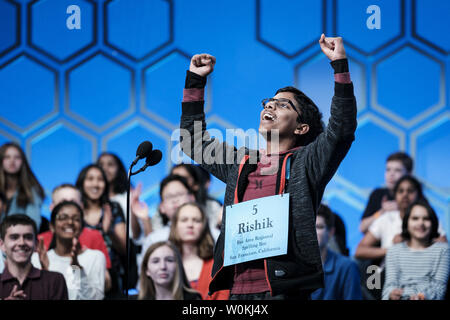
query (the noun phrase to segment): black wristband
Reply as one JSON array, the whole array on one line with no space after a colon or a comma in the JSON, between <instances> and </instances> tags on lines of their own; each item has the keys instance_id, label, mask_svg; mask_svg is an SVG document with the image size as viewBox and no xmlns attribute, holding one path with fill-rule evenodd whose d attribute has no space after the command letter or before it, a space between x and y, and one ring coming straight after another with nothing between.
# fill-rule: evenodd
<instances>
[{"instance_id":1,"label":"black wristband","mask_svg":"<svg viewBox=\"0 0 450 320\"><path fill-rule=\"evenodd\" d=\"M199 75L188 70L187 70L186 74L185 87L186 89L195 88L203 88L206 86L206 82L207 78Z\"/></svg>"},{"instance_id":2,"label":"black wristband","mask_svg":"<svg viewBox=\"0 0 450 320\"><path fill-rule=\"evenodd\" d=\"M347 57L343 59L340 59L332 61L330 63L334 70L334 72L335 74L349 72L348 61Z\"/></svg>"}]
</instances>

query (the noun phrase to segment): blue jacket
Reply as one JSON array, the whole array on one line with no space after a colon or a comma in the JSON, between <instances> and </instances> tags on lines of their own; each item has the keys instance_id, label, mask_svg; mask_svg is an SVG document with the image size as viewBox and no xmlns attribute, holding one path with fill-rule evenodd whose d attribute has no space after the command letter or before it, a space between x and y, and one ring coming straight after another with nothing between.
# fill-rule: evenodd
<instances>
[{"instance_id":1,"label":"blue jacket","mask_svg":"<svg viewBox=\"0 0 450 320\"><path fill-rule=\"evenodd\" d=\"M20 207L17 203L17 199L18 195L17 191L13 196L7 213L5 216L16 214L24 214L28 216L35 221L38 231L41 224L41 207L43 201L38 194L35 189L32 189L33 202L28 203L26 207Z\"/></svg>"},{"instance_id":2,"label":"blue jacket","mask_svg":"<svg viewBox=\"0 0 450 320\"><path fill-rule=\"evenodd\" d=\"M362 300L362 296L359 271L358 266L349 258L329 250L328 249L326 260L323 266L325 287L318 289L311 294L311 300Z\"/></svg>"}]
</instances>

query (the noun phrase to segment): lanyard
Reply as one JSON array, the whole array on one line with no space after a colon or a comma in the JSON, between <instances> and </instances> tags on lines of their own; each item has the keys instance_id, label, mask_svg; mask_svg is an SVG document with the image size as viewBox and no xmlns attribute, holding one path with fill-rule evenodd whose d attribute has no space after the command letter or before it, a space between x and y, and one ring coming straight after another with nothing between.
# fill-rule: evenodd
<instances>
[{"instance_id":1,"label":"lanyard","mask_svg":"<svg viewBox=\"0 0 450 320\"><path fill-rule=\"evenodd\" d=\"M290 177L291 158L292 154L293 153L289 153L284 159L282 164L282 168L279 194L280 194L284 193L287 183ZM244 166L248 159L250 158L249 155L245 155L241 161L239 168L237 180L235 190L234 202L235 204L239 202L238 199L238 192L239 180Z\"/></svg>"}]
</instances>

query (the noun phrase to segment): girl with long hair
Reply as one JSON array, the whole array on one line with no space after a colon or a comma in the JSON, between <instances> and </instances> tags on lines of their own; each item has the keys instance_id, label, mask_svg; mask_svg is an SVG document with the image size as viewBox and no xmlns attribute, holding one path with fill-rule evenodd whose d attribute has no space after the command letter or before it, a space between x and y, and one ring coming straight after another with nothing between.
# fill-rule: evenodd
<instances>
[{"instance_id":1,"label":"girl with long hair","mask_svg":"<svg viewBox=\"0 0 450 320\"><path fill-rule=\"evenodd\" d=\"M95 164L91 164L83 168L79 174L76 183L76 187L81 191L84 208L84 216L85 226L94 229L99 230L102 234L108 249L110 255L112 266L110 271L113 287L108 297L120 296L122 286L118 281L120 276L124 274L124 267L126 259L126 228L123 211L118 203L109 199L109 184L105 173L101 167Z\"/></svg>"},{"instance_id":2,"label":"girl with long hair","mask_svg":"<svg viewBox=\"0 0 450 320\"><path fill-rule=\"evenodd\" d=\"M141 267L140 278L140 288L138 298L140 300L201 300L200 295L195 290L191 289L187 280L180 255L177 249L171 242L157 242L150 246L145 253Z\"/></svg>"},{"instance_id":3,"label":"girl with long hair","mask_svg":"<svg viewBox=\"0 0 450 320\"><path fill-rule=\"evenodd\" d=\"M115 154L110 152L103 152L99 157L97 163L104 170L110 187L109 190L109 196L110 200L118 202L121 206L123 212L126 213L127 193L127 172L123 163L119 157ZM142 190L142 184L138 184L136 188L131 190L130 199L130 238L137 240L142 236L146 236L152 231L152 227L147 204L144 202L139 200ZM143 223L139 223L140 220Z\"/></svg>"},{"instance_id":4,"label":"girl with long hair","mask_svg":"<svg viewBox=\"0 0 450 320\"><path fill-rule=\"evenodd\" d=\"M11 142L3 144L0 148L0 192L6 196L6 216L13 214L25 214L34 220L39 231L41 223L41 207L45 194L44 190L31 169L24 152L18 144ZM3 218L0 215L0 222Z\"/></svg>"},{"instance_id":5,"label":"girl with long hair","mask_svg":"<svg viewBox=\"0 0 450 320\"><path fill-rule=\"evenodd\" d=\"M202 207L196 203L191 202L182 205L177 209L171 225L169 240L175 244L181 253L182 259L186 274L192 288L200 292L204 300L227 300L229 297L229 290L216 291L212 296L208 296L209 288L209 284L211 281L211 274L213 263L213 253L214 241L210 231L207 217Z\"/></svg>"}]
</instances>

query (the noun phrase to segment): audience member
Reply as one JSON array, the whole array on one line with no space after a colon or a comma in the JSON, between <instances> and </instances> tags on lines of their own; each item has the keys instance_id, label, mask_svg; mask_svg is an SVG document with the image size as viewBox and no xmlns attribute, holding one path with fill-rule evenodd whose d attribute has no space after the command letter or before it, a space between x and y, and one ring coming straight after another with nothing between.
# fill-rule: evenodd
<instances>
[{"instance_id":1,"label":"audience member","mask_svg":"<svg viewBox=\"0 0 450 320\"><path fill-rule=\"evenodd\" d=\"M407 174L412 174L413 166L413 160L409 155L403 152L395 152L387 157L384 177L385 181L385 187L375 189L370 195L368 203L364 211L360 225L360 230L362 233L366 233L372 223L381 215L386 212L397 210L397 204L394 197L394 186L401 177Z\"/></svg>"},{"instance_id":2,"label":"audience member","mask_svg":"<svg viewBox=\"0 0 450 320\"><path fill-rule=\"evenodd\" d=\"M84 224L79 239L81 246L101 251L104 255L106 260L106 267L111 269L111 262L106 245L101 233L97 230L84 227ZM54 188L52 194L52 201L49 208L52 212L55 206L64 201L72 201L77 203L83 209L83 205L81 193L74 185L65 183ZM53 237L53 232L50 230L38 235L38 239L43 242L44 248L48 251Z\"/></svg>"},{"instance_id":3,"label":"audience member","mask_svg":"<svg viewBox=\"0 0 450 320\"><path fill-rule=\"evenodd\" d=\"M5 268L0 276L0 299L5 300L68 300L68 291L64 278L60 273L36 269L31 262L31 257L36 247L37 226L31 218L23 214L11 214L2 221L0 228L0 248L6 256L6 263Z\"/></svg>"},{"instance_id":4,"label":"audience member","mask_svg":"<svg viewBox=\"0 0 450 320\"><path fill-rule=\"evenodd\" d=\"M38 246L38 252L34 255L32 260L33 264L36 268L58 272L64 275L68 289L68 295L70 300L102 300L104 297L105 281L106 259L101 251L89 249L81 246L78 238L80 235L84 224L83 217L83 210L76 202L70 201L63 201L54 207L51 214L51 222L50 226L54 236L48 252L43 245Z\"/></svg>"},{"instance_id":5,"label":"audience member","mask_svg":"<svg viewBox=\"0 0 450 320\"><path fill-rule=\"evenodd\" d=\"M5 194L2 192L0 192L0 223L1 223L6 215L6 206L7 200Z\"/></svg>"},{"instance_id":6,"label":"audience member","mask_svg":"<svg viewBox=\"0 0 450 320\"><path fill-rule=\"evenodd\" d=\"M1 192L0 193L0 223L3 221L5 213L6 200L6 196ZM2 273L4 268L4 259L3 254L0 250L0 273Z\"/></svg>"},{"instance_id":7,"label":"audience member","mask_svg":"<svg viewBox=\"0 0 450 320\"><path fill-rule=\"evenodd\" d=\"M122 296L122 278L124 275L124 268L126 260L126 227L122 210L120 206L117 202L109 200L109 185L105 174L101 167L95 164L91 164L82 169L77 179L76 184L77 188L81 191L84 208L84 216L85 226L100 231L107 246L112 265L110 272L112 283L112 287L111 291L107 293L107 298L114 298Z\"/></svg>"},{"instance_id":8,"label":"audience member","mask_svg":"<svg viewBox=\"0 0 450 320\"><path fill-rule=\"evenodd\" d=\"M15 143L6 143L0 147L0 193L4 194L7 200L6 207L6 216L19 213L27 215L34 220L38 229L40 228L42 219L41 214L41 206L45 196L45 192L32 171L29 165L25 154L19 145Z\"/></svg>"},{"instance_id":9,"label":"audience member","mask_svg":"<svg viewBox=\"0 0 450 320\"><path fill-rule=\"evenodd\" d=\"M139 200L142 188L142 183L135 189L131 188L130 199L130 222L128 223L126 214L127 206L127 193L128 179L127 172L123 163L115 153L105 152L99 156L97 163L104 170L109 186L109 199L120 204L125 219L125 223L128 224L129 231L129 236L131 240L129 244L129 261L128 288L134 288L138 280L138 274L137 255L141 248L141 243L144 237L151 232L151 224L148 207L146 203Z\"/></svg>"},{"instance_id":10,"label":"audience member","mask_svg":"<svg viewBox=\"0 0 450 320\"><path fill-rule=\"evenodd\" d=\"M170 174L179 175L186 178L190 187L194 191L196 202L203 206L205 211L207 215L210 226L210 230L217 230L221 228L219 222L221 218L223 208L221 203L215 199L209 196L208 191L204 183L204 179L199 171L204 169L199 169L200 167L190 164L181 163L173 167Z\"/></svg>"},{"instance_id":11,"label":"audience member","mask_svg":"<svg viewBox=\"0 0 450 320\"><path fill-rule=\"evenodd\" d=\"M386 257L386 275L385 284L383 288L383 300L443 300L446 292L449 273L450 257L449 246L447 242L436 242L432 240L439 237L438 226L438 219L434 211L427 201L420 199L410 206L405 212L402 223L402 237L405 241L394 245L388 249Z\"/></svg>"},{"instance_id":12,"label":"audience member","mask_svg":"<svg viewBox=\"0 0 450 320\"><path fill-rule=\"evenodd\" d=\"M127 193L127 182L128 184L127 172L123 163L115 153L105 152L99 156L97 163L105 172L109 185L109 198L111 201L115 201L120 204L123 212L126 213ZM141 209L138 213L144 211L140 208L147 205L143 202L139 203L139 196L141 193L142 184L138 184L137 190L132 190L130 199L131 211L133 213L136 206L138 210ZM142 229L138 219L132 214L130 214L130 237L137 240L141 236ZM141 226L144 228L144 236L151 232L151 227L150 218L148 215L148 207L146 211L147 215L144 214L140 215L141 220L146 223Z\"/></svg>"},{"instance_id":13,"label":"audience member","mask_svg":"<svg viewBox=\"0 0 450 320\"><path fill-rule=\"evenodd\" d=\"M87 228L83 225L81 233L78 239L82 247L101 251L104 255L106 260L105 281L105 292L111 291L112 286L112 282L110 274L111 265L111 261L108 250L102 235L98 230ZM52 212L55 206L64 201L71 201L76 202L83 210L83 205L81 193L74 185L66 183L54 188L52 194L52 201L49 207ZM53 232L50 230L38 235L39 243L40 246L44 246L45 250L49 250L49 248L53 238Z\"/></svg>"},{"instance_id":14,"label":"audience member","mask_svg":"<svg viewBox=\"0 0 450 320\"><path fill-rule=\"evenodd\" d=\"M194 290L190 288L184 270L181 257L176 247L169 242L156 242L148 248L144 255L143 262L141 266L140 279L140 287L138 299L141 300L201 300L200 294Z\"/></svg>"},{"instance_id":15,"label":"audience member","mask_svg":"<svg viewBox=\"0 0 450 320\"><path fill-rule=\"evenodd\" d=\"M387 249L393 245L395 236L402 234L402 220L405 214L406 209L415 201L424 198L421 184L416 178L407 175L400 178L394 188L394 194L398 210L388 211L374 221L365 235L359 244L355 253L355 257L361 259L384 259ZM441 237L438 241L446 241L445 235L441 227ZM379 243L382 247L376 247Z\"/></svg>"},{"instance_id":16,"label":"audience member","mask_svg":"<svg viewBox=\"0 0 450 320\"><path fill-rule=\"evenodd\" d=\"M156 229L145 238L142 243L142 250L141 255L138 256L138 265L141 265L143 255L153 243L161 241L167 241L169 238L171 221L178 207L185 203L195 201L195 197L185 178L177 175L169 175L160 182L160 197L161 201L159 207L159 216L161 226L157 229ZM159 218L155 217L156 221Z\"/></svg>"},{"instance_id":17,"label":"audience member","mask_svg":"<svg viewBox=\"0 0 450 320\"><path fill-rule=\"evenodd\" d=\"M335 252L339 253L345 256L349 256L349 250L347 246L346 237L346 230L344 222L340 216L336 212L332 212L334 223L334 231L328 242L328 247Z\"/></svg>"},{"instance_id":18,"label":"audience member","mask_svg":"<svg viewBox=\"0 0 450 320\"><path fill-rule=\"evenodd\" d=\"M181 253L183 264L187 278L190 283L191 287L199 292L204 300L228 300L229 296L229 290L217 291L212 296L208 296L209 288L209 284L211 281L211 274L213 263L213 253L214 241L209 228L208 219L202 207L196 203L187 203L180 206L176 212L171 225L169 240L176 245Z\"/></svg>"},{"instance_id":19,"label":"audience member","mask_svg":"<svg viewBox=\"0 0 450 320\"><path fill-rule=\"evenodd\" d=\"M329 239L333 236L335 230L334 223L334 217L333 213L328 206L321 204L318 210L316 220L316 229L323 267L324 275L324 288L318 289L311 294L311 300L362 300L362 294L360 284L360 278L358 266L351 259L333 251L328 248Z\"/></svg>"}]
</instances>

